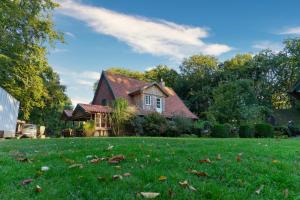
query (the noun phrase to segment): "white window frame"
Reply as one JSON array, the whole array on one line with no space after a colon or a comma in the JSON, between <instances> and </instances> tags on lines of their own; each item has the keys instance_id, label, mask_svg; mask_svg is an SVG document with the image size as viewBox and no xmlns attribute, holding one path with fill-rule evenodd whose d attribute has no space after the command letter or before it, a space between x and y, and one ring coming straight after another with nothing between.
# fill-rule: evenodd
<instances>
[{"instance_id":1,"label":"white window frame","mask_svg":"<svg viewBox=\"0 0 300 200\"><path fill-rule=\"evenodd\" d=\"M161 109L162 107L162 99L160 98L156 98L156 107L157 109ZM158 106L159 104L159 108ZM158 104L158 102L159 102L159 103Z\"/></svg>"},{"instance_id":2,"label":"white window frame","mask_svg":"<svg viewBox=\"0 0 300 200\"><path fill-rule=\"evenodd\" d=\"M152 96L150 95L145 95L144 100L145 105L151 105L152 100Z\"/></svg>"}]
</instances>

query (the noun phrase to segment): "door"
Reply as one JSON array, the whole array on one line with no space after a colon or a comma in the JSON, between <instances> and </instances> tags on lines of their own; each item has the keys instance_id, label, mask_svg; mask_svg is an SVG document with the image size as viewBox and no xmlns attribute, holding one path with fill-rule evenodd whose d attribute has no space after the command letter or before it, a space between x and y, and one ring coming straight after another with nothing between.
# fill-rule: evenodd
<instances>
[{"instance_id":1,"label":"door","mask_svg":"<svg viewBox=\"0 0 300 200\"><path fill-rule=\"evenodd\" d=\"M156 110L158 113L162 113L162 98L156 98Z\"/></svg>"}]
</instances>

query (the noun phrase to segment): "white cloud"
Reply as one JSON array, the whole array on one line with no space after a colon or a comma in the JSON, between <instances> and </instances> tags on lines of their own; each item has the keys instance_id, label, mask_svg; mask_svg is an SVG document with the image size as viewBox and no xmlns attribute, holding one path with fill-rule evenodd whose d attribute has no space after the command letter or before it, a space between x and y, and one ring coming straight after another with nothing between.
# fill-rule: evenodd
<instances>
[{"instance_id":1,"label":"white cloud","mask_svg":"<svg viewBox=\"0 0 300 200\"><path fill-rule=\"evenodd\" d=\"M267 40L263 41L259 41L252 45L253 48L256 49L260 50L269 49L275 52L278 52L284 48L282 47L284 47L282 43L269 41Z\"/></svg>"},{"instance_id":2,"label":"white cloud","mask_svg":"<svg viewBox=\"0 0 300 200\"><path fill-rule=\"evenodd\" d=\"M210 44L206 43L201 39L208 37L208 31L204 28L181 25L166 21L150 19L138 16L128 15L110 10L100 7L86 5L74 0L56 0L61 4L60 13L74 18L84 22L96 32L114 37L128 44L135 51L141 53L147 53L159 56L166 56L174 59L179 60L192 54L199 53L217 55L230 51L231 47L221 44Z\"/></svg>"},{"instance_id":3,"label":"white cloud","mask_svg":"<svg viewBox=\"0 0 300 200\"><path fill-rule=\"evenodd\" d=\"M77 38L76 37L73 33L69 32L64 32L64 34L73 38Z\"/></svg>"},{"instance_id":4,"label":"white cloud","mask_svg":"<svg viewBox=\"0 0 300 200\"><path fill-rule=\"evenodd\" d=\"M68 49L56 48L52 49L50 49L50 53L55 53L53 54L58 53L63 53L68 52Z\"/></svg>"},{"instance_id":5,"label":"white cloud","mask_svg":"<svg viewBox=\"0 0 300 200\"><path fill-rule=\"evenodd\" d=\"M300 35L300 26L296 27L291 27L284 30L279 33L279 34L284 35Z\"/></svg>"}]
</instances>

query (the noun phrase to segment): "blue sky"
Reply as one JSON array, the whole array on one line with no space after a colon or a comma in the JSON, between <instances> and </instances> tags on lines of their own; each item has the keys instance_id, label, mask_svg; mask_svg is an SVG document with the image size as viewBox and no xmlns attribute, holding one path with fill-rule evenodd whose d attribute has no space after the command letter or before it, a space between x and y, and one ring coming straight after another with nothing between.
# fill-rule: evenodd
<instances>
[{"instance_id":1,"label":"blue sky","mask_svg":"<svg viewBox=\"0 0 300 200\"><path fill-rule=\"evenodd\" d=\"M48 57L51 65L60 75L63 83L67 86L67 92L74 104L79 102L86 103L90 102L93 96L92 85L100 76L101 71L109 67L123 67L143 71L159 64L165 64L177 70L182 59L194 54L209 54L218 57L221 61L229 58L238 53L257 53L262 49L269 48L278 52L282 47L282 41L286 38L300 36L300 1L294 0L279 1L273 0L229 0L225 1L217 0L132 0L128 1L120 0L57 0L61 5L60 9L55 11L54 18L57 29L65 33L66 44L58 44L56 49L52 49Z\"/></svg>"}]
</instances>

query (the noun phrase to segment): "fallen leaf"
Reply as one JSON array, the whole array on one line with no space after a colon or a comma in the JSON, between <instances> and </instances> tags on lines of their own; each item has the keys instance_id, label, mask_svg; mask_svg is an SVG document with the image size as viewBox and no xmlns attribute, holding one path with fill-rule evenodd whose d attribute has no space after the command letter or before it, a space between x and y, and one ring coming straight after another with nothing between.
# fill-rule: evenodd
<instances>
[{"instance_id":1,"label":"fallen leaf","mask_svg":"<svg viewBox=\"0 0 300 200\"><path fill-rule=\"evenodd\" d=\"M128 177L132 175L129 173L124 173L123 175L124 177Z\"/></svg>"},{"instance_id":2,"label":"fallen leaf","mask_svg":"<svg viewBox=\"0 0 300 200\"><path fill-rule=\"evenodd\" d=\"M65 158L67 159L64 159L65 162L71 164L75 163L75 161L71 159Z\"/></svg>"},{"instance_id":3,"label":"fallen leaf","mask_svg":"<svg viewBox=\"0 0 300 200\"><path fill-rule=\"evenodd\" d=\"M69 169L73 168L77 168L82 169L83 168L83 164L73 164L69 166Z\"/></svg>"},{"instance_id":4,"label":"fallen leaf","mask_svg":"<svg viewBox=\"0 0 300 200\"><path fill-rule=\"evenodd\" d=\"M272 163L276 163L274 164L279 163L281 162L278 160L272 160Z\"/></svg>"},{"instance_id":5,"label":"fallen leaf","mask_svg":"<svg viewBox=\"0 0 300 200\"><path fill-rule=\"evenodd\" d=\"M35 190L38 194L39 193L42 191L42 188L38 185L37 184Z\"/></svg>"},{"instance_id":6,"label":"fallen leaf","mask_svg":"<svg viewBox=\"0 0 300 200\"><path fill-rule=\"evenodd\" d=\"M97 158L90 160L90 164L91 163L95 164L100 162L101 160L101 158Z\"/></svg>"},{"instance_id":7,"label":"fallen leaf","mask_svg":"<svg viewBox=\"0 0 300 200\"><path fill-rule=\"evenodd\" d=\"M116 155L118 156L114 156L109 159L108 162L112 164L116 164L125 159L125 156L123 155Z\"/></svg>"},{"instance_id":8,"label":"fallen leaf","mask_svg":"<svg viewBox=\"0 0 300 200\"><path fill-rule=\"evenodd\" d=\"M31 163L33 160L26 157L17 157L16 160L22 162L26 162Z\"/></svg>"},{"instance_id":9,"label":"fallen leaf","mask_svg":"<svg viewBox=\"0 0 300 200\"><path fill-rule=\"evenodd\" d=\"M23 180L21 184L24 185L26 185L32 182L34 180L32 179L27 179Z\"/></svg>"},{"instance_id":10,"label":"fallen leaf","mask_svg":"<svg viewBox=\"0 0 300 200\"><path fill-rule=\"evenodd\" d=\"M263 189L264 187L264 185L262 185L254 192L259 195Z\"/></svg>"},{"instance_id":11,"label":"fallen leaf","mask_svg":"<svg viewBox=\"0 0 300 200\"><path fill-rule=\"evenodd\" d=\"M122 175L113 175L112 179L115 180L119 179L122 180L123 179Z\"/></svg>"},{"instance_id":12,"label":"fallen leaf","mask_svg":"<svg viewBox=\"0 0 300 200\"><path fill-rule=\"evenodd\" d=\"M193 191L197 191L198 190L191 185L189 185L189 189Z\"/></svg>"},{"instance_id":13,"label":"fallen leaf","mask_svg":"<svg viewBox=\"0 0 300 200\"><path fill-rule=\"evenodd\" d=\"M141 192L141 194L144 198L149 199L153 199L159 196L160 194L161 193L149 192Z\"/></svg>"},{"instance_id":14,"label":"fallen leaf","mask_svg":"<svg viewBox=\"0 0 300 200\"><path fill-rule=\"evenodd\" d=\"M200 160L197 162L204 163L211 163L211 161L208 157L207 159Z\"/></svg>"},{"instance_id":15,"label":"fallen leaf","mask_svg":"<svg viewBox=\"0 0 300 200\"><path fill-rule=\"evenodd\" d=\"M191 170L190 173L193 174L197 175L198 177L202 176L200 177L205 177L209 175L205 172L195 170Z\"/></svg>"},{"instance_id":16,"label":"fallen leaf","mask_svg":"<svg viewBox=\"0 0 300 200\"><path fill-rule=\"evenodd\" d=\"M189 185L187 180L183 180L185 181L179 182L179 184L183 187L187 187Z\"/></svg>"},{"instance_id":17,"label":"fallen leaf","mask_svg":"<svg viewBox=\"0 0 300 200\"><path fill-rule=\"evenodd\" d=\"M222 159L220 154L218 154L216 158L217 160L221 160Z\"/></svg>"},{"instance_id":18,"label":"fallen leaf","mask_svg":"<svg viewBox=\"0 0 300 200\"><path fill-rule=\"evenodd\" d=\"M106 150L108 150L108 151L113 149L115 147L113 145L109 145Z\"/></svg>"},{"instance_id":19,"label":"fallen leaf","mask_svg":"<svg viewBox=\"0 0 300 200\"><path fill-rule=\"evenodd\" d=\"M283 192L284 196L284 198L288 198L289 194L288 188L287 190L286 188Z\"/></svg>"},{"instance_id":20,"label":"fallen leaf","mask_svg":"<svg viewBox=\"0 0 300 200\"><path fill-rule=\"evenodd\" d=\"M114 168L117 170L121 170L123 168L120 166L115 166Z\"/></svg>"},{"instance_id":21,"label":"fallen leaf","mask_svg":"<svg viewBox=\"0 0 300 200\"><path fill-rule=\"evenodd\" d=\"M43 166L42 168L41 166L41 171L48 171L49 169L49 167L47 166Z\"/></svg>"},{"instance_id":22,"label":"fallen leaf","mask_svg":"<svg viewBox=\"0 0 300 200\"><path fill-rule=\"evenodd\" d=\"M239 153L237 156L236 160L238 161L236 162L240 162L241 160L242 153Z\"/></svg>"},{"instance_id":23,"label":"fallen leaf","mask_svg":"<svg viewBox=\"0 0 300 200\"><path fill-rule=\"evenodd\" d=\"M165 176L160 176L159 179L159 181L166 181L167 179L167 177Z\"/></svg>"}]
</instances>

